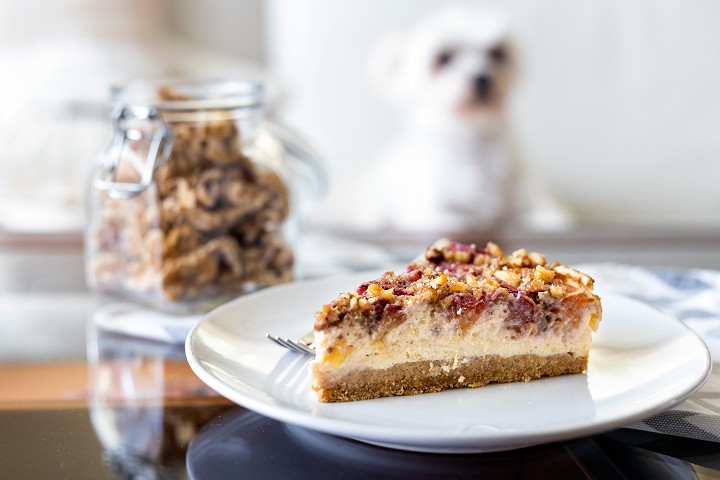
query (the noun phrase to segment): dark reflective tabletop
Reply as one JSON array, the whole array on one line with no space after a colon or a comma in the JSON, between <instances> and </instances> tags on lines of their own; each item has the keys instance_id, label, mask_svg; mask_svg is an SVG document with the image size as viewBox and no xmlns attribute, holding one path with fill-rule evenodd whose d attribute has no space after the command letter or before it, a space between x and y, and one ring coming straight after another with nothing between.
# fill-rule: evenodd
<instances>
[{"instance_id":1,"label":"dark reflective tabletop","mask_svg":"<svg viewBox=\"0 0 720 480\"><path fill-rule=\"evenodd\" d=\"M162 425L144 422L139 437L151 433L154 439L153 448L142 451L111 448L103 442L90 410L78 408L6 410L0 411L0 470L2 478L93 479L167 478L218 479L263 478L273 479L296 478L322 479L355 478L361 479L450 478L585 479L590 478L667 479L720 478L720 448L717 444L620 429L603 435L505 452L464 455L425 454L387 449L320 433L275 421L243 408L219 402L215 404L164 407Z\"/></svg>"}]
</instances>

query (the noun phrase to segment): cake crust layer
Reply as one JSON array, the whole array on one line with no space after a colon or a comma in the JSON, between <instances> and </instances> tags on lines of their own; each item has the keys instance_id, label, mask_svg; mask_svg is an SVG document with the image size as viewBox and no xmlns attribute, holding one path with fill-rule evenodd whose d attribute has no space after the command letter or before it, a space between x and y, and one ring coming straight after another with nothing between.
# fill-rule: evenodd
<instances>
[{"instance_id":1,"label":"cake crust layer","mask_svg":"<svg viewBox=\"0 0 720 480\"><path fill-rule=\"evenodd\" d=\"M467 362L459 365L437 361L421 361L397 364L385 369L358 369L339 375L324 373L317 373L321 385L314 385L320 402L341 402L370 399L382 397L420 394L440 391L453 388L478 387L493 383L525 382L545 376L581 373L586 370L588 357L569 354L556 354L548 356L528 355L517 355L510 357L503 357L496 355L481 356L469 358Z\"/></svg>"}]
</instances>

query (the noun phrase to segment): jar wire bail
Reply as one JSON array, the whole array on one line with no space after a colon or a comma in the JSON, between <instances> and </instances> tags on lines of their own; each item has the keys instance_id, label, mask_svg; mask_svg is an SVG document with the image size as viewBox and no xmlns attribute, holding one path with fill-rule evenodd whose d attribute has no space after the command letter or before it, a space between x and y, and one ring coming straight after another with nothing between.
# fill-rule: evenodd
<instances>
[{"instance_id":1,"label":"jar wire bail","mask_svg":"<svg viewBox=\"0 0 720 480\"><path fill-rule=\"evenodd\" d=\"M107 155L95 176L93 182L96 188L106 192L112 198L122 199L131 197L140 193L150 186L153 181L153 171L168 159L171 152L173 140L172 133L165 121L154 107L119 106L114 109L112 114L115 133ZM138 172L140 176L139 181L118 181L117 176L123 150L127 140L137 141L141 139L141 133L135 129L129 128L124 124L133 120L151 122L155 127L151 138L146 160Z\"/></svg>"}]
</instances>

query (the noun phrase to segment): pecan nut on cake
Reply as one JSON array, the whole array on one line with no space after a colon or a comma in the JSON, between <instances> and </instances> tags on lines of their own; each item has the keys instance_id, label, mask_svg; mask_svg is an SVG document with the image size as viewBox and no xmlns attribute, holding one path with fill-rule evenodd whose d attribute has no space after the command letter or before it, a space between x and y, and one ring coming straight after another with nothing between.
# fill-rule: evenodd
<instances>
[{"instance_id":1,"label":"pecan nut on cake","mask_svg":"<svg viewBox=\"0 0 720 480\"><path fill-rule=\"evenodd\" d=\"M482 386L492 382L506 383L586 371L592 336L601 319L601 299L592 293L593 279L567 266L547 262L543 255L520 249L507 256L494 242L485 246L467 245L442 239L431 246L401 273L387 272L378 279L361 284L354 292L343 293L317 313L314 327L317 353L311 366L312 386L321 402L337 402L433 392L453 388Z\"/></svg>"}]
</instances>

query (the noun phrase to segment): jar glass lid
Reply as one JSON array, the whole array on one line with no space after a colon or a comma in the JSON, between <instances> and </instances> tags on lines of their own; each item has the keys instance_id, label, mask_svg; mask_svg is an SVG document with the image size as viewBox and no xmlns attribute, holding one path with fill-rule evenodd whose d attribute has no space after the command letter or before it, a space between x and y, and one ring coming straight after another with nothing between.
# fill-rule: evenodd
<instances>
[{"instance_id":1,"label":"jar glass lid","mask_svg":"<svg viewBox=\"0 0 720 480\"><path fill-rule=\"evenodd\" d=\"M172 111L209 109L229 109L260 106L263 102L265 94L264 87L261 83L254 81L194 80L164 79L154 79L152 80L135 80L124 84L113 86L111 90L112 101L117 105L131 107L150 106L159 110Z\"/></svg>"}]
</instances>

